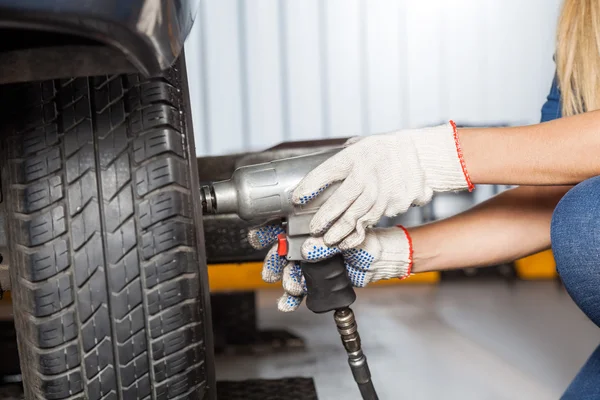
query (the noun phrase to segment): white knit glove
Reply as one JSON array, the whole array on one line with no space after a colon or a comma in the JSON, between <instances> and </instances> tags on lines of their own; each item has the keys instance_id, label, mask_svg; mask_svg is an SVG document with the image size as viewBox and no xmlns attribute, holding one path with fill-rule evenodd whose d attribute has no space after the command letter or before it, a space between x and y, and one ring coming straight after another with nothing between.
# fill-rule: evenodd
<instances>
[{"instance_id":1,"label":"white knit glove","mask_svg":"<svg viewBox=\"0 0 600 400\"><path fill-rule=\"evenodd\" d=\"M411 205L424 205L430 201L434 192L456 191L473 188L464 165L454 122L432 128L409 130L350 139L345 148L309 173L300 183L293 194L293 201L297 204L306 204L328 187L332 182L343 181L331 196L315 215L310 224L310 233L314 236L324 236L324 243L346 249L358 246L365 238L365 229L374 226L383 215L390 217L406 212Z\"/></svg>"},{"instance_id":2,"label":"white knit glove","mask_svg":"<svg viewBox=\"0 0 600 400\"><path fill-rule=\"evenodd\" d=\"M356 248L344 250L334 247L327 247L321 238L308 238L302 246L302 255L308 262L317 262L341 253L344 259L350 280L355 287L363 287L372 282L383 279L398 278L404 278L410 275L412 266L412 243L409 235L405 228L399 227L367 230L364 243ZM249 234L249 242L254 246L260 249L272 245L265 260L262 272L262 277L264 281L271 283L282 280L284 295L278 300L278 310L285 312L295 311L300 305L306 293L306 285L299 263L289 263L286 258L278 255L276 242L278 234L283 232L283 226L275 224L251 230Z\"/></svg>"}]
</instances>

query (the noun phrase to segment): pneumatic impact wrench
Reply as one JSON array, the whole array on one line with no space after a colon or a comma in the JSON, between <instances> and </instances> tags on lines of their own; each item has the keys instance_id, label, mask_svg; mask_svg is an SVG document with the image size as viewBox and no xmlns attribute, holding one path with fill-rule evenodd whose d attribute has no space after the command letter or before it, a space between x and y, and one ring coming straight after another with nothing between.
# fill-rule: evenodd
<instances>
[{"instance_id":1,"label":"pneumatic impact wrench","mask_svg":"<svg viewBox=\"0 0 600 400\"><path fill-rule=\"evenodd\" d=\"M301 246L309 236L309 224L314 215L335 189L334 185L306 205L293 205L292 200L292 192L305 175L340 150L337 149L309 155L290 158L238 168L229 180L202 187L201 191L204 213L215 214L235 213L243 220L259 223L275 219L282 219L286 233L278 238L278 253L291 261L299 261L306 283L307 290L306 303L308 308L315 313L334 311L334 319L348 357L350 368L364 400L377 400L378 398L374 388L366 358L362 351L361 342L353 312L349 307L357 298L347 274L341 255L316 263L304 262L301 253Z\"/></svg>"}]
</instances>

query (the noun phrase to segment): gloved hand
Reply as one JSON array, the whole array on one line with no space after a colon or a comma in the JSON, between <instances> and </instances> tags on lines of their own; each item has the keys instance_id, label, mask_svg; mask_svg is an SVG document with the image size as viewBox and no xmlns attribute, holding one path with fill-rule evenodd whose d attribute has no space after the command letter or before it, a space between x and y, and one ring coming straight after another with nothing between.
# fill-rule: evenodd
<instances>
[{"instance_id":1,"label":"gloved hand","mask_svg":"<svg viewBox=\"0 0 600 400\"><path fill-rule=\"evenodd\" d=\"M334 182L343 181L315 215L310 224L310 233L314 236L324 236L324 243L329 246L336 245L341 249L349 249L357 246L365 240L365 229L374 226L384 215L390 217L406 212L411 205L424 205L430 201L434 192L456 191L473 188L463 161L455 125L452 121L447 124L432 128L410 130L350 139L345 148L309 173L300 183L293 194L293 201L297 204L307 204Z\"/></svg>"},{"instance_id":2,"label":"gloved hand","mask_svg":"<svg viewBox=\"0 0 600 400\"><path fill-rule=\"evenodd\" d=\"M404 278L410 275L412 266L412 243L409 235L405 228L400 227L392 228L379 228L366 231L364 242L356 248L341 250L337 247L328 247L324 242L322 237L312 237L306 240L302 248L302 256L309 262L318 262L337 254L341 253L344 259L350 280L355 287L363 287L372 282L383 279L398 278ZM282 280L284 295L278 300L278 310L285 312L295 311L300 305L306 293L306 286L299 262L290 263L286 258L278 255L277 250L277 235L284 232L282 225L277 224L271 224L249 231L249 243L258 250L272 245L265 260L262 272L262 277L264 281L271 283Z\"/></svg>"}]
</instances>

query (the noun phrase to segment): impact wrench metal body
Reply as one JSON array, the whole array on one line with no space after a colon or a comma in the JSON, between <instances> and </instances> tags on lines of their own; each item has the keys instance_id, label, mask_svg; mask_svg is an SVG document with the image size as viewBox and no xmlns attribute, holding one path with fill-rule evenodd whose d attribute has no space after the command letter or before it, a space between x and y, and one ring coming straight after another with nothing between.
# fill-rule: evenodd
<instances>
[{"instance_id":1,"label":"impact wrench metal body","mask_svg":"<svg viewBox=\"0 0 600 400\"><path fill-rule=\"evenodd\" d=\"M343 258L339 255L317 263L303 262L301 254L301 246L309 236L310 221L319 208L329 197L335 189L335 184L308 204L299 206L292 203L292 192L306 174L340 150L336 149L320 153L280 160L238 168L229 180L202 187L201 192L204 212L216 214L235 213L241 218L258 224L275 219L282 219L287 234L279 239L280 255L285 255L288 260L300 262L307 287L306 303L308 308L315 313L334 311L334 319L343 344L348 356L348 362L363 399L368 400L377 400L378 398L374 388L366 358L362 351L361 343L354 314L349 307L357 298L347 274Z\"/></svg>"}]
</instances>

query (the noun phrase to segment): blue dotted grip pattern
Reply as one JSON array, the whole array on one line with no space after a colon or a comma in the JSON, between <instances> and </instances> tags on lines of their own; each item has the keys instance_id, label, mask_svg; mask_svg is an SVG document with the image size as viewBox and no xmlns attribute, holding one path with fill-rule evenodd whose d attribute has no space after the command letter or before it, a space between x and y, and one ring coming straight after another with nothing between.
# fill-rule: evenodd
<instances>
[{"instance_id":1,"label":"blue dotted grip pattern","mask_svg":"<svg viewBox=\"0 0 600 400\"><path fill-rule=\"evenodd\" d=\"M298 307L301 303L303 299L303 297L301 296L296 296L288 295L287 297L286 304L292 308L294 309Z\"/></svg>"},{"instance_id":2,"label":"blue dotted grip pattern","mask_svg":"<svg viewBox=\"0 0 600 400\"><path fill-rule=\"evenodd\" d=\"M363 287L366 285L365 281L366 273L370 268L375 259L375 257L363 249L349 249L343 253L344 258L350 279L353 285L357 287Z\"/></svg>"},{"instance_id":3,"label":"blue dotted grip pattern","mask_svg":"<svg viewBox=\"0 0 600 400\"><path fill-rule=\"evenodd\" d=\"M323 187L312 193L304 196L299 199L299 203L303 205L306 204L312 200L320 194L326 189L329 187L329 183Z\"/></svg>"},{"instance_id":4,"label":"blue dotted grip pattern","mask_svg":"<svg viewBox=\"0 0 600 400\"><path fill-rule=\"evenodd\" d=\"M267 269L278 275L281 274L286 264L286 260L285 257L283 257L279 256L277 252L273 252L268 258L265 263Z\"/></svg>"},{"instance_id":5,"label":"blue dotted grip pattern","mask_svg":"<svg viewBox=\"0 0 600 400\"><path fill-rule=\"evenodd\" d=\"M285 233L283 226L279 224L272 225L266 225L257 229L254 233L255 238L261 246L261 247L265 247L273 243L277 240L278 235Z\"/></svg>"},{"instance_id":6,"label":"blue dotted grip pattern","mask_svg":"<svg viewBox=\"0 0 600 400\"><path fill-rule=\"evenodd\" d=\"M312 246L314 248L307 252L307 256L306 260L309 261L319 260L331 257L332 256L341 252L338 248L333 247L333 248L329 247L319 246Z\"/></svg>"},{"instance_id":7,"label":"blue dotted grip pattern","mask_svg":"<svg viewBox=\"0 0 600 400\"><path fill-rule=\"evenodd\" d=\"M291 268L290 272L290 276L293 281L301 285L304 293L308 292L307 291L306 282L302 273L302 271L301 267L299 263L295 263Z\"/></svg>"},{"instance_id":8,"label":"blue dotted grip pattern","mask_svg":"<svg viewBox=\"0 0 600 400\"><path fill-rule=\"evenodd\" d=\"M341 251L337 248L333 247L318 246L314 246L311 250L307 252L307 261L323 260L337 254L341 253L343 257L348 273L349 278L353 285L357 287L364 287L367 283L365 282L366 274L370 269L372 264L375 260L375 257L364 249L352 249Z\"/></svg>"}]
</instances>

